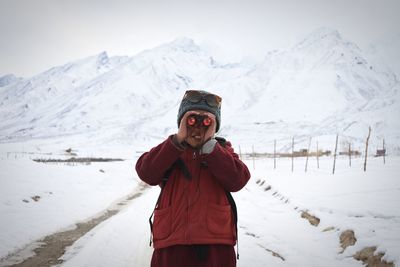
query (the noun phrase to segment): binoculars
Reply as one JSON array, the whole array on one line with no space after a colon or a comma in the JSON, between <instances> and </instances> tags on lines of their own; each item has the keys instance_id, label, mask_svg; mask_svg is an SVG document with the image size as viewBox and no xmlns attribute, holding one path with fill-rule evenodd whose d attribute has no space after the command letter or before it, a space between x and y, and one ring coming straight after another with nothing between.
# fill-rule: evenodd
<instances>
[{"instance_id":1,"label":"binoculars","mask_svg":"<svg viewBox=\"0 0 400 267\"><path fill-rule=\"evenodd\" d=\"M211 118L205 115L190 115L187 119L187 125L190 126L194 126L199 125L205 127L209 127L212 123L212 122Z\"/></svg>"}]
</instances>

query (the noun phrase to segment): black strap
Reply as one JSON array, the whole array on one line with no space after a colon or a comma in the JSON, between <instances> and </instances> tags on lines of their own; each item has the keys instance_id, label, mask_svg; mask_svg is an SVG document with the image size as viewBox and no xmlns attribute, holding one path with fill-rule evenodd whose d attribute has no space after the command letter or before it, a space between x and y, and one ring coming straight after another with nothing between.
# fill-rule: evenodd
<instances>
[{"instance_id":1,"label":"black strap","mask_svg":"<svg viewBox=\"0 0 400 267\"><path fill-rule=\"evenodd\" d=\"M236 234L237 246L237 259L239 259L239 247L238 242L239 244L238 227L238 218L237 207L234 199L231 193L232 192L226 191L225 190L228 201L229 202L233 213L233 217L234 221Z\"/></svg>"},{"instance_id":2,"label":"black strap","mask_svg":"<svg viewBox=\"0 0 400 267\"><path fill-rule=\"evenodd\" d=\"M150 231L151 229L150 236L150 240L149 244L150 248L152 246L153 234L153 226L152 219L154 215L154 213L158 205L159 201L161 197L161 192L160 193L157 200L156 204L150 217L149 216ZM161 188L161 190L162 192L163 188Z\"/></svg>"},{"instance_id":3,"label":"black strap","mask_svg":"<svg viewBox=\"0 0 400 267\"><path fill-rule=\"evenodd\" d=\"M220 137L215 137L215 138L219 144L223 147L225 147L227 142L228 141L224 138Z\"/></svg>"},{"instance_id":4,"label":"black strap","mask_svg":"<svg viewBox=\"0 0 400 267\"><path fill-rule=\"evenodd\" d=\"M181 158L178 158L174 164L175 165L176 163L176 165L182 172L185 178L189 180L193 177L192 176L189 170L184 162ZM169 174L168 176L164 176L167 177L167 181L169 177ZM172 172L172 169L171 170Z\"/></svg>"}]
</instances>

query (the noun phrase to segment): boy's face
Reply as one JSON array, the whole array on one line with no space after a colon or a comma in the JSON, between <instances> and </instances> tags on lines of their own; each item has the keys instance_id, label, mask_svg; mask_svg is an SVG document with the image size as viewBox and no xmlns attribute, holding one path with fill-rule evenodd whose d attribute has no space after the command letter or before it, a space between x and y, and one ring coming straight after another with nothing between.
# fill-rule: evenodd
<instances>
[{"instance_id":1,"label":"boy's face","mask_svg":"<svg viewBox=\"0 0 400 267\"><path fill-rule=\"evenodd\" d=\"M191 126L186 121L187 131L187 135L186 142L191 146L195 148L200 148L206 140L205 139L205 135L209 127L204 126L202 123L197 123ZM200 110L196 110L196 115L205 116L205 112L206 114L207 112Z\"/></svg>"}]
</instances>

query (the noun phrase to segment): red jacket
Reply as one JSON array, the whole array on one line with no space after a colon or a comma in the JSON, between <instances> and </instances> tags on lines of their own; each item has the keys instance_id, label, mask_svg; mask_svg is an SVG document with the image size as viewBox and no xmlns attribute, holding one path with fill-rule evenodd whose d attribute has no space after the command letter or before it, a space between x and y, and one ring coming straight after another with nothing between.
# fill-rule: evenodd
<instances>
[{"instance_id":1,"label":"red jacket","mask_svg":"<svg viewBox=\"0 0 400 267\"><path fill-rule=\"evenodd\" d=\"M142 155L136 163L136 170L140 178L145 182L151 185L161 185L165 173L178 158L182 159L191 174L191 179L186 178L180 168L174 167L163 191L154 214L153 235L155 249L167 247L174 245L205 244L219 244L236 245L236 235L231 208L226 195L226 191L235 192L243 188L249 179L250 174L246 166L234 152L229 141L224 147L217 143L213 151L209 154L200 155L198 151L189 146L184 150L173 144L171 135L167 140Z\"/></svg>"}]
</instances>

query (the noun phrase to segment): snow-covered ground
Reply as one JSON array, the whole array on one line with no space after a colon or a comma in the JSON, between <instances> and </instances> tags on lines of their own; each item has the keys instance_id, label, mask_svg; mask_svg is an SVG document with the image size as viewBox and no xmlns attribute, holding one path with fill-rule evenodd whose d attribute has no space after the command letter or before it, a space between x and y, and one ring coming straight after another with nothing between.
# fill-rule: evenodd
<instances>
[{"instance_id":1,"label":"snow-covered ground","mask_svg":"<svg viewBox=\"0 0 400 267\"><path fill-rule=\"evenodd\" d=\"M363 158L354 158L349 168L347 158L337 158L336 173L332 175L332 158L325 157L320 159L319 170L315 158L309 158L307 174L304 170L305 158L296 159L292 174L290 159L278 159L275 171L272 159L245 160L252 173L252 178L243 190L234 194L239 210L239 266L362 266L351 256L364 247L377 246L377 251L385 253L384 259L399 264L400 260L400 157L388 157L384 166L382 158L368 157L367 172L362 171ZM2 155L0 162L0 258L46 235L72 227L75 223L89 219L135 190L140 182L134 170L135 158L121 162L95 163L88 165L43 164L34 162L28 158L13 158ZM149 266L152 249L148 246L149 238L148 219L160 189L148 187L139 198L134 199L116 215L101 223L67 249L61 266ZM354 230L357 241L355 245L348 247L342 254L339 239L340 233L348 229ZM320 224L316 228L300 216L303 210L321 219ZM40 196L39 201L32 200L36 196Z\"/></svg>"},{"instance_id":2,"label":"snow-covered ground","mask_svg":"<svg viewBox=\"0 0 400 267\"><path fill-rule=\"evenodd\" d=\"M132 192L138 183L133 172L132 162L96 163L89 165L81 165L71 166L64 164L51 164L37 163L27 158L21 159L6 159L0 160L0 226L2 230L0 236L0 258L19 248L54 232L74 226L75 223L86 220L102 212L112 203Z\"/></svg>"}]
</instances>

